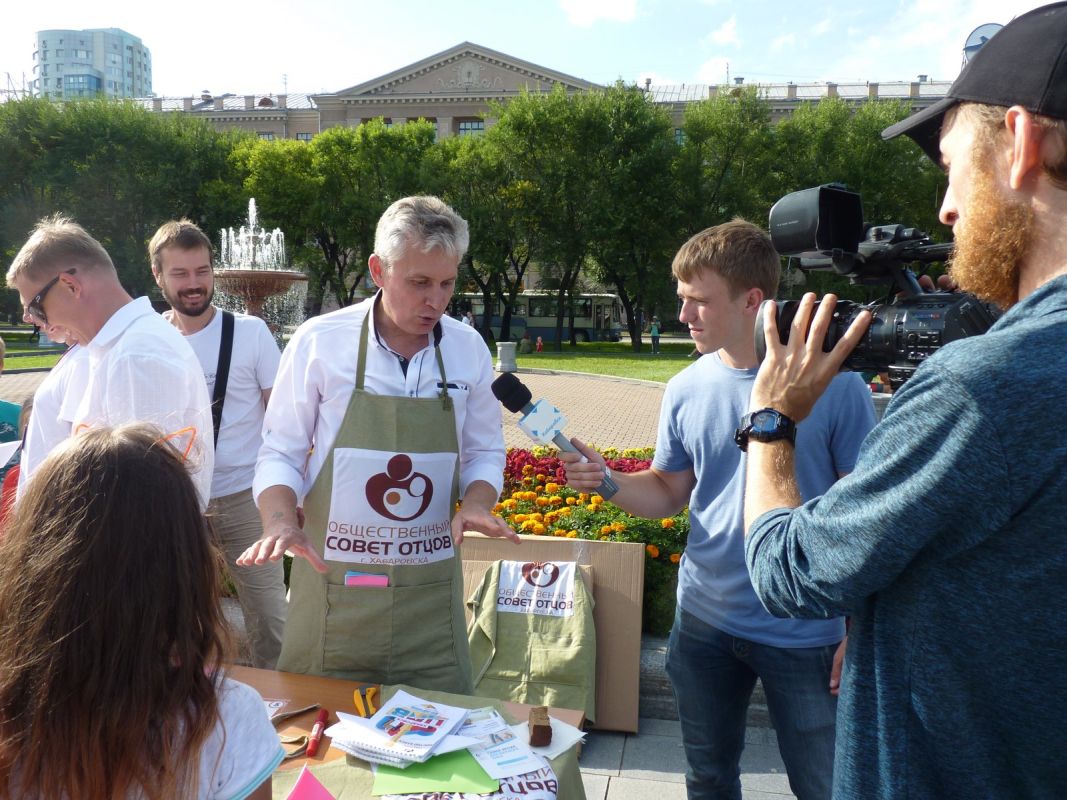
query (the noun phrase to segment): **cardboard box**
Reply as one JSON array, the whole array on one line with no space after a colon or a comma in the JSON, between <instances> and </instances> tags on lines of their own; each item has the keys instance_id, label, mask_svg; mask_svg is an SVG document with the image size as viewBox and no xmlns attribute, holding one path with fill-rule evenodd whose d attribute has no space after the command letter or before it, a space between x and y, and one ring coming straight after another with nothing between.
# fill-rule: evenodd
<instances>
[{"instance_id":1,"label":"cardboard box","mask_svg":"<svg viewBox=\"0 0 1067 800\"><path fill-rule=\"evenodd\" d=\"M591 581L595 603L594 616L597 638L596 685L596 728L635 733L638 729L638 718L642 607L645 551L642 544L523 535L521 547L506 540L488 537L475 533L465 533L461 551L464 569L465 597L469 597L480 581L486 568L496 560L546 561L571 561L591 569L583 571L583 578Z\"/></svg>"}]
</instances>

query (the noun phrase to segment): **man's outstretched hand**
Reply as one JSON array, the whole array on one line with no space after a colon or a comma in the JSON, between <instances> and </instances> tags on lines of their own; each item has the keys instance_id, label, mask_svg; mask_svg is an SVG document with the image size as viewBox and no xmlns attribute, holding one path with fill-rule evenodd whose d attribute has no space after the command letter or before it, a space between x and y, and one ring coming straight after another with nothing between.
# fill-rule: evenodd
<instances>
[{"instance_id":1,"label":"man's outstretched hand","mask_svg":"<svg viewBox=\"0 0 1067 800\"><path fill-rule=\"evenodd\" d=\"M844 335L829 353L823 352L822 347L836 307L837 297L831 294L824 297L812 319L815 295L808 292L801 299L790 328L787 344L781 344L777 326L777 306L772 303L763 313L764 337L767 347L766 355L760 367L751 395L751 410L770 407L798 422L806 418L849 354L860 341L871 320L870 312L864 309L855 318Z\"/></svg>"}]
</instances>

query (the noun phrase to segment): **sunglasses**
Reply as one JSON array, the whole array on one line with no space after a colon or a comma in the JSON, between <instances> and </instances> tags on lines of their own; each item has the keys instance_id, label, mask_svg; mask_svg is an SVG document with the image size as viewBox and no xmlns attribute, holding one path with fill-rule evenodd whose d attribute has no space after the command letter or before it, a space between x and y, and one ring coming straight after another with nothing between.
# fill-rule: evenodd
<instances>
[{"instance_id":1,"label":"sunglasses","mask_svg":"<svg viewBox=\"0 0 1067 800\"><path fill-rule=\"evenodd\" d=\"M32 317L43 325L48 325L47 316L43 307L43 302L45 297L53 286L58 282L63 274L68 274L72 275L76 273L76 268L72 268L58 274L52 279L46 283L38 293L26 306L25 311L27 315Z\"/></svg>"}]
</instances>

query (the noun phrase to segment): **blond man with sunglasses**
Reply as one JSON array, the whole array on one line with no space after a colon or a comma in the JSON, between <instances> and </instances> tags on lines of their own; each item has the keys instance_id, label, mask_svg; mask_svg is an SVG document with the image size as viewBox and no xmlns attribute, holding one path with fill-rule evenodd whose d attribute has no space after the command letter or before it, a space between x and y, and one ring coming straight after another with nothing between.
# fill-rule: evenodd
<instances>
[{"instance_id":1,"label":"blond man with sunglasses","mask_svg":"<svg viewBox=\"0 0 1067 800\"><path fill-rule=\"evenodd\" d=\"M213 468L212 420L209 401L198 359L179 333L155 313L146 297L133 299L122 286L112 262L105 249L79 225L61 215L40 220L7 271L7 285L18 291L24 307L24 319L48 330L62 327L86 347L88 366L70 379L66 393L75 400L64 423L75 434L89 427L148 421L162 429L185 457L204 508L207 504Z\"/></svg>"}]
</instances>

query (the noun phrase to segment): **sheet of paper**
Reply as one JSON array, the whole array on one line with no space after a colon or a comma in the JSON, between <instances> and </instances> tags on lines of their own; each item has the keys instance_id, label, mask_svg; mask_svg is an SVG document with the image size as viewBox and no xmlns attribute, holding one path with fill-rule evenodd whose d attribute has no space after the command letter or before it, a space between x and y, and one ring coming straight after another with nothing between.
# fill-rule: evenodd
<instances>
[{"instance_id":1,"label":"sheet of paper","mask_svg":"<svg viewBox=\"0 0 1067 800\"><path fill-rule=\"evenodd\" d=\"M6 465L13 455L21 443L21 440L16 440L12 442L0 443L0 466Z\"/></svg>"},{"instance_id":2,"label":"sheet of paper","mask_svg":"<svg viewBox=\"0 0 1067 800\"><path fill-rule=\"evenodd\" d=\"M322 786L321 782L311 773L306 765L302 769L300 775L288 796L287 800L335 800L334 796Z\"/></svg>"},{"instance_id":3,"label":"sheet of paper","mask_svg":"<svg viewBox=\"0 0 1067 800\"><path fill-rule=\"evenodd\" d=\"M531 750L525 740L515 735L501 715L494 709L488 707L469 711L467 719L458 731L459 735L479 738L480 744L471 748L470 752L486 772L493 778L502 779L534 771L542 767L543 763Z\"/></svg>"},{"instance_id":4,"label":"sheet of paper","mask_svg":"<svg viewBox=\"0 0 1067 800\"><path fill-rule=\"evenodd\" d=\"M268 716L272 718L288 703L288 700L280 699L270 699L264 698L263 700Z\"/></svg>"},{"instance_id":5,"label":"sheet of paper","mask_svg":"<svg viewBox=\"0 0 1067 800\"><path fill-rule=\"evenodd\" d=\"M489 777L470 753L465 749L442 755L435 755L426 761L403 769L382 765L376 767L372 795L435 793L439 792L485 794L498 791L499 781Z\"/></svg>"},{"instance_id":6,"label":"sheet of paper","mask_svg":"<svg viewBox=\"0 0 1067 800\"><path fill-rule=\"evenodd\" d=\"M555 718L550 717L550 722L552 729L552 742L546 747L531 747L532 752L547 759L553 759L560 755L579 742L584 741L585 733L576 727ZM527 723L521 723L511 726L511 730L524 741L528 741L529 732Z\"/></svg>"}]
</instances>

